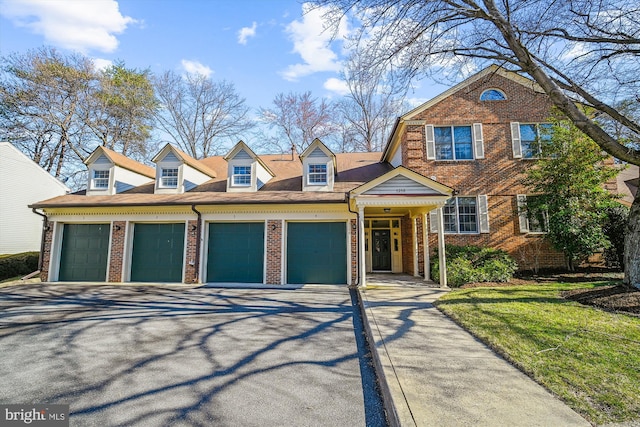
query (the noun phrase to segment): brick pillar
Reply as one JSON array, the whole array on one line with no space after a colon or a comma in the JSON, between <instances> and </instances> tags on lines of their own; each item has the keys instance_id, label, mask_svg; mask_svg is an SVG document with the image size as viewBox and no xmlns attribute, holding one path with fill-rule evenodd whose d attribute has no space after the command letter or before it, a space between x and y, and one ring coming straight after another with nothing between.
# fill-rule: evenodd
<instances>
[{"instance_id":1,"label":"brick pillar","mask_svg":"<svg viewBox=\"0 0 640 427\"><path fill-rule=\"evenodd\" d=\"M266 284L282 284L282 268L282 242L284 221L280 220L268 220L266 229L267 235L267 243L266 252L267 250L266 273Z\"/></svg>"},{"instance_id":2,"label":"brick pillar","mask_svg":"<svg viewBox=\"0 0 640 427\"><path fill-rule=\"evenodd\" d=\"M42 260L42 264L40 273L40 277L41 281L45 282L48 280L48 276L50 267L51 249L52 239L54 226L55 222L49 222L47 230L44 233L43 240L44 238L44 245L42 253L40 255Z\"/></svg>"},{"instance_id":3,"label":"brick pillar","mask_svg":"<svg viewBox=\"0 0 640 427\"><path fill-rule=\"evenodd\" d=\"M420 276L424 276L424 251L423 238L424 232L423 215L417 217L417 235L416 235L418 247L418 268Z\"/></svg>"},{"instance_id":4,"label":"brick pillar","mask_svg":"<svg viewBox=\"0 0 640 427\"><path fill-rule=\"evenodd\" d=\"M185 283L201 283L201 278L197 277L197 265L196 258L197 246L199 243L199 237L197 227L197 220L189 220L187 223L187 237L186 258L186 262L184 278Z\"/></svg>"},{"instance_id":5,"label":"brick pillar","mask_svg":"<svg viewBox=\"0 0 640 427\"><path fill-rule=\"evenodd\" d=\"M358 278L358 228L357 219L351 219L349 225L350 223L350 229L351 235L350 244L351 258L350 256L351 280L351 285L356 285ZM361 254L361 256L365 257L365 254Z\"/></svg>"},{"instance_id":6,"label":"brick pillar","mask_svg":"<svg viewBox=\"0 0 640 427\"><path fill-rule=\"evenodd\" d=\"M126 221L113 221L111 231L111 242L108 278L108 282L122 282L122 277L123 260L125 241Z\"/></svg>"}]
</instances>

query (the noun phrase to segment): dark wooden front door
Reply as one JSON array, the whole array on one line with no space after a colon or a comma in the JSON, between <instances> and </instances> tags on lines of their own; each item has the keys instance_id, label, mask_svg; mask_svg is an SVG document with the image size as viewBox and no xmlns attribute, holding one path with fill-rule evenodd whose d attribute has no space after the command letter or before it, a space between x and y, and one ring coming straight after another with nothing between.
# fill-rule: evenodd
<instances>
[{"instance_id":1,"label":"dark wooden front door","mask_svg":"<svg viewBox=\"0 0 640 427\"><path fill-rule=\"evenodd\" d=\"M391 271L391 255L390 234L390 230L373 230L372 251L372 269L375 271Z\"/></svg>"}]
</instances>

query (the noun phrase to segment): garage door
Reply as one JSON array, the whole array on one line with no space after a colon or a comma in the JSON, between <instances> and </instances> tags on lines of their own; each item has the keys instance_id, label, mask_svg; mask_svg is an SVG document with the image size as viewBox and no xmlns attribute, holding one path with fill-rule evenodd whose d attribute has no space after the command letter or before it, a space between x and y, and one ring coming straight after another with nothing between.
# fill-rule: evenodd
<instances>
[{"instance_id":1,"label":"garage door","mask_svg":"<svg viewBox=\"0 0 640 427\"><path fill-rule=\"evenodd\" d=\"M175 223L173 224L135 224L131 266L131 281L142 282L182 282L184 237L185 223Z\"/></svg>"},{"instance_id":2,"label":"garage door","mask_svg":"<svg viewBox=\"0 0 640 427\"><path fill-rule=\"evenodd\" d=\"M316 283L321 284L347 284L346 229L345 222L341 223L289 223L287 230L287 283L294 284Z\"/></svg>"},{"instance_id":3,"label":"garage door","mask_svg":"<svg viewBox=\"0 0 640 427\"><path fill-rule=\"evenodd\" d=\"M59 274L58 280L63 281L106 281L106 275L110 228L110 224L64 224Z\"/></svg>"},{"instance_id":4,"label":"garage door","mask_svg":"<svg viewBox=\"0 0 640 427\"><path fill-rule=\"evenodd\" d=\"M255 223L209 223L209 233L207 267L207 282L263 283L264 247L264 222Z\"/></svg>"}]
</instances>

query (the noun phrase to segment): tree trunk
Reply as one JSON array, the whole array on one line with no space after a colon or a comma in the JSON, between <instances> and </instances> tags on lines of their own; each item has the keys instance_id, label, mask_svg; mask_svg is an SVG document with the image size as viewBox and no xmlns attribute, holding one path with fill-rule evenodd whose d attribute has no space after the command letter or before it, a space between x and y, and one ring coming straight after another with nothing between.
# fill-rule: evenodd
<instances>
[{"instance_id":1,"label":"tree trunk","mask_svg":"<svg viewBox=\"0 0 640 427\"><path fill-rule=\"evenodd\" d=\"M624 281L625 285L634 287L640 289L640 190L636 193L635 198L630 210L627 222L627 229L625 234L624 269L625 270Z\"/></svg>"}]
</instances>

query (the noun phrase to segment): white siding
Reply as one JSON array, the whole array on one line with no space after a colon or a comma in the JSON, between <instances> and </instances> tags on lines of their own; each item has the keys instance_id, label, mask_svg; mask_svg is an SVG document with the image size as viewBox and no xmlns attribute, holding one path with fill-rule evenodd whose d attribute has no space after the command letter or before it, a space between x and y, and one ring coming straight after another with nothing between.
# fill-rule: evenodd
<instances>
[{"instance_id":1,"label":"white siding","mask_svg":"<svg viewBox=\"0 0 640 427\"><path fill-rule=\"evenodd\" d=\"M404 176L398 175L363 193L365 195L397 194L418 195L440 195L442 194L413 180Z\"/></svg>"},{"instance_id":2,"label":"white siding","mask_svg":"<svg viewBox=\"0 0 640 427\"><path fill-rule=\"evenodd\" d=\"M395 153L393 157L390 162L393 167L397 167L401 165L402 165L402 155L401 150L402 149L398 148Z\"/></svg>"},{"instance_id":3,"label":"white siding","mask_svg":"<svg viewBox=\"0 0 640 427\"><path fill-rule=\"evenodd\" d=\"M182 177L184 185L184 191L188 191L196 186L201 184L211 179L209 176L191 167L186 164L182 164Z\"/></svg>"},{"instance_id":4,"label":"white siding","mask_svg":"<svg viewBox=\"0 0 640 427\"><path fill-rule=\"evenodd\" d=\"M40 250L42 226L42 218L32 212L28 205L65 194L69 189L59 181L54 178L9 143L1 142L0 148L0 254L7 254Z\"/></svg>"},{"instance_id":5,"label":"white siding","mask_svg":"<svg viewBox=\"0 0 640 427\"><path fill-rule=\"evenodd\" d=\"M145 184L153 181L153 179L145 176L120 167L116 165L113 169L114 173L115 184L115 193L120 193L127 190L137 186Z\"/></svg>"}]
</instances>

